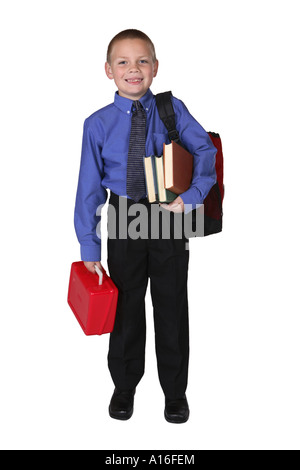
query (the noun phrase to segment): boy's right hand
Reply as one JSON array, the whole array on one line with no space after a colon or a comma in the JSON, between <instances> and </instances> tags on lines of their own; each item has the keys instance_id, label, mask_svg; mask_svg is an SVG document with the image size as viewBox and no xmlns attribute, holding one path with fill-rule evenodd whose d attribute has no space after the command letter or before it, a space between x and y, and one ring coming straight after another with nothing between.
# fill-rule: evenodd
<instances>
[{"instance_id":1,"label":"boy's right hand","mask_svg":"<svg viewBox=\"0 0 300 470\"><path fill-rule=\"evenodd\" d=\"M87 261L89 262L84 262L85 267L91 272L94 273L96 272L94 266L97 265L100 270L103 271L102 268L101 262L91 262Z\"/></svg>"}]
</instances>

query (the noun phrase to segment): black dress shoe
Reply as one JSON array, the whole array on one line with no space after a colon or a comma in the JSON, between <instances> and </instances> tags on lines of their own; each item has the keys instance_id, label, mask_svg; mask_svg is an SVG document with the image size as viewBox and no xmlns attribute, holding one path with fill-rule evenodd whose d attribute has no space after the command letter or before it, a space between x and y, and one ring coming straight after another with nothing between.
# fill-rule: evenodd
<instances>
[{"instance_id":1,"label":"black dress shoe","mask_svg":"<svg viewBox=\"0 0 300 470\"><path fill-rule=\"evenodd\" d=\"M109 407L109 413L112 418L122 420L126 420L130 419L133 413L134 397L135 393L135 389L131 390L123 391L115 389Z\"/></svg>"},{"instance_id":2,"label":"black dress shoe","mask_svg":"<svg viewBox=\"0 0 300 470\"><path fill-rule=\"evenodd\" d=\"M173 423L185 423L189 418L189 408L186 396L182 397L184 398L172 400L167 398L166 397L165 408L165 418L168 422Z\"/></svg>"}]
</instances>

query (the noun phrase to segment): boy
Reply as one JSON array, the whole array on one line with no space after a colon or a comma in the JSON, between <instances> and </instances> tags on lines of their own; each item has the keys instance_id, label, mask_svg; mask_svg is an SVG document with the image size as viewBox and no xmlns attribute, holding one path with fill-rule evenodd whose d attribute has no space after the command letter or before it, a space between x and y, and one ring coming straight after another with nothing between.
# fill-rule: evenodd
<instances>
[{"instance_id":1,"label":"boy","mask_svg":"<svg viewBox=\"0 0 300 470\"><path fill-rule=\"evenodd\" d=\"M75 209L75 228L81 247L81 256L87 269L94 273L94 264L101 268L101 241L95 232L99 219L99 209L107 200L107 188L111 191L110 204L116 212L116 221L124 214L124 201L128 207L127 228L137 207L147 209L148 225L147 237L116 236L108 239L108 264L110 275L120 291L114 330L110 336L108 364L115 388L109 407L109 413L112 418L126 420L133 414L135 390L144 373L146 329L144 300L149 277L154 310L155 342L159 378L165 397L165 417L168 422L183 423L189 419L189 408L185 393L187 387L189 351L187 280L189 254L184 236L179 239L175 238L172 228L167 240L159 227L159 236L151 237L153 222L146 192L143 165L144 156L161 155L164 142L169 143L167 131L159 117L154 97L150 89L153 79L157 75L158 67L154 46L148 36L137 30L126 30L115 36L109 44L105 68L106 74L117 86L114 103L101 109L85 120L81 162ZM190 114L182 102L173 98L180 140L194 156L194 172L191 187L168 205L162 205L170 216L203 202L210 189L216 181L215 168L215 149L208 135Z\"/></svg>"}]
</instances>

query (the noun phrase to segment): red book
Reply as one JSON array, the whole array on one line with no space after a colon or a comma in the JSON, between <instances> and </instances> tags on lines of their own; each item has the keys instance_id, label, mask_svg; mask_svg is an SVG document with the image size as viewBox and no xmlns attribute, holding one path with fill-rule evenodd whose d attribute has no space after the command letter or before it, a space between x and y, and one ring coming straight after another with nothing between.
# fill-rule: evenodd
<instances>
[{"instance_id":1,"label":"red book","mask_svg":"<svg viewBox=\"0 0 300 470\"><path fill-rule=\"evenodd\" d=\"M164 144L163 150L164 164L165 188L170 191L178 195L186 191L191 185L193 173L193 155L172 140L171 144Z\"/></svg>"}]
</instances>

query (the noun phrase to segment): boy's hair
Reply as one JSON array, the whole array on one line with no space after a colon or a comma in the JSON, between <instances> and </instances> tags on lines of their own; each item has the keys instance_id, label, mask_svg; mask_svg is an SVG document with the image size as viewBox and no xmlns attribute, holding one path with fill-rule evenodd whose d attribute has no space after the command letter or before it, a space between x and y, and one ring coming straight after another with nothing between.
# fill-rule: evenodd
<instances>
[{"instance_id":1,"label":"boy's hair","mask_svg":"<svg viewBox=\"0 0 300 470\"><path fill-rule=\"evenodd\" d=\"M123 31L122 31L115 36L110 42L107 51L107 62L110 63L112 49L115 43L118 41L126 39L140 39L145 41L149 44L152 54L153 62L157 61L156 60L156 57L155 48L153 43L149 37L144 33L141 31L134 29L128 29Z\"/></svg>"}]
</instances>

